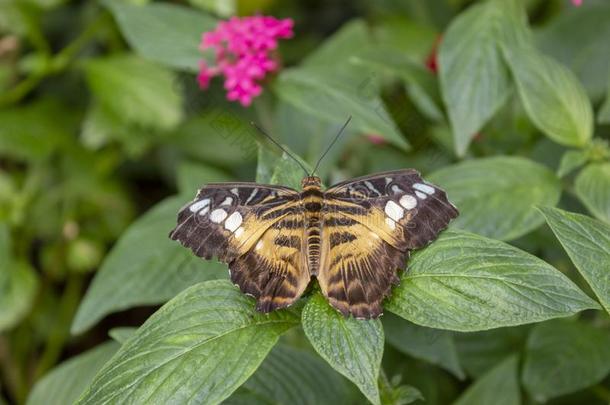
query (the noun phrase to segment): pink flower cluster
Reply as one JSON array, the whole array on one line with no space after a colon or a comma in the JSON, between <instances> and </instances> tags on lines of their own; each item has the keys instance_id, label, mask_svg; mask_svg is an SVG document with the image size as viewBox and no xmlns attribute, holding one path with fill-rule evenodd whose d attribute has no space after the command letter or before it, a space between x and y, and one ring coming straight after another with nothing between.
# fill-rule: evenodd
<instances>
[{"instance_id":1,"label":"pink flower cluster","mask_svg":"<svg viewBox=\"0 0 610 405\"><path fill-rule=\"evenodd\" d=\"M209 66L202 61L197 79L202 90L207 88L212 77L222 74L225 78L224 86L227 91L227 98L232 101L238 101L244 106L251 105L252 99L261 94L262 90L260 82L268 73L278 70L279 64L273 53L278 44L278 40L293 37L293 22L290 18L281 20L268 16L251 16L241 18L233 17L227 21L220 22L214 31L204 33L201 45L201 50L214 49L216 60L216 66Z\"/></svg>"},{"instance_id":2,"label":"pink flower cluster","mask_svg":"<svg viewBox=\"0 0 610 405\"><path fill-rule=\"evenodd\" d=\"M572 4L577 7L581 6L582 4L582 0L571 0Z\"/></svg>"}]
</instances>

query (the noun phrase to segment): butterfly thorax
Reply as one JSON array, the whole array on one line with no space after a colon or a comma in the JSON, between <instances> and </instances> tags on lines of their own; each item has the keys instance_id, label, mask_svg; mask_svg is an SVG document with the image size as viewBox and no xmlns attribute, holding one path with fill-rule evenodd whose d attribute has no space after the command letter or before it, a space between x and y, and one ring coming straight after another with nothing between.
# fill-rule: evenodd
<instances>
[{"instance_id":1,"label":"butterfly thorax","mask_svg":"<svg viewBox=\"0 0 610 405\"><path fill-rule=\"evenodd\" d=\"M307 247L306 258L310 274L317 275L319 270L320 262L320 249L321 223L321 214L323 199L323 193L321 189L321 183L320 178L313 176L307 176L302 181L302 187L301 198L305 211L305 220Z\"/></svg>"}]
</instances>

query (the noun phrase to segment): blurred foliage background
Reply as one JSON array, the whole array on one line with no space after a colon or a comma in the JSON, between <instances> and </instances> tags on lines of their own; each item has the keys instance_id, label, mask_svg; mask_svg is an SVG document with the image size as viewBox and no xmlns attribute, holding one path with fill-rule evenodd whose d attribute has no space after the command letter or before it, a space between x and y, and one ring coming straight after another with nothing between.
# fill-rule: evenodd
<instances>
[{"instance_id":1,"label":"blurred foliage background","mask_svg":"<svg viewBox=\"0 0 610 405\"><path fill-rule=\"evenodd\" d=\"M318 171L326 184L378 171L414 167L447 190L462 213L455 226L492 238L506 241L552 264L590 294L594 295L533 205L557 205L610 223L610 100L610 4L605 0L586 0L579 8L564 0L524 0L529 25L520 26L518 15L507 30L500 14L513 12L467 0L296 1L252 0L128 1L0 0L0 403L54 403L77 398L118 344L106 341L112 328L141 325L158 306L197 281L227 276L224 267L213 263L203 265L165 239L179 207L191 198L200 185L213 181L265 179L294 186L300 179L289 170L277 170L285 161L249 124L254 121L312 165L349 115L355 118ZM381 382L381 402L447 404L462 396L459 403L502 403L605 404L610 400L609 354L561 354L567 362L539 382L534 368L524 370L524 396L516 381L505 402L483 400L517 368L517 355L543 337L559 333L552 326L526 326L471 333L452 333L435 329L421 330L393 315L383 318L387 338ZM214 28L219 19L257 12L295 20L295 37L280 44L281 72L264 83L264 92L248 109L227 100L218 80L202 92L194 79L200 58L210 58L198 50L201 34ZM267 364L268 372L294 356L313 370L320 365L300 333L289 333ZM585 315L582 326L564 331L556 350L573 347L581 331L591 329L592 339L607 346L608 314ZM38 397L29 394L36 383L58 364L70 359L72 370L41 387ZM516 51L496 44L530 41L534 51ZM487 391L461 394L485 375ZM347 403L365 401L348 383ZM586 374L584 380L559 390L558 383L577 379L574 375ZM609 360L592 366L595 357ZM583 366L574 357L588 358Z\"/></svg>"}]
</instances>

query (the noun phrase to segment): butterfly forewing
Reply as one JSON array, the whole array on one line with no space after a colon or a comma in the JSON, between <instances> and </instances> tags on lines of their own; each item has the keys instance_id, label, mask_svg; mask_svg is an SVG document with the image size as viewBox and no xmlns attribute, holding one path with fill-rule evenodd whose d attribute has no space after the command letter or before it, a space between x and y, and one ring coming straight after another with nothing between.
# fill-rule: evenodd
<instances>
[{"instance_id":1,"label":"butterfly forewing","mask_svg":"<svg viewBox=\"0 0 610 405\"><path fill-rule=\"evenodd\" d=\"M170 234L171 238L190 248L196 255L207 259L215 257L229 265L232 281L238 285L242 291L257 298L259 309L267 312L277 308L287 306L298 298L309 282L309 275L303 263L303 227L302 210L298 192L290 188L249 183L223 183L207 185L199 191L195 200L184 207L178 214L178 225ZM290 246L286 246L285 239L290 240Z\"/></svg>"},{"instance_id":2,"label":"butterfly forewing","mask_svg":"<svg viewBox=\"0 0 610 405\"><path fill-rule=\"evenodd\" d=\"M439 232L447 226L450 220L458 215L458 210L448 201L444 191L422 180L418 172L413 169L376 174L337 184L325 192L323 213L324 221L322 244L322 263L318 277L322 291L333 306L345 314L350 313L359 318L378 317L382 311L381 302L390 293L391 285L399 282L395 272L404 266L410 250L422 247L436 238Z\"/></svg>"}]
</instances>

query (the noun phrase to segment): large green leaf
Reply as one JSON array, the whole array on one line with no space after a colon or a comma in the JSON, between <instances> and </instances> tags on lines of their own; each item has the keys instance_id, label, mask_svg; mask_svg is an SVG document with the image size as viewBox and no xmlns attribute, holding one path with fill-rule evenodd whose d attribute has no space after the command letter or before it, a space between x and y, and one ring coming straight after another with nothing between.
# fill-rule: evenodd
<instances>
[{"instance_id":1,"label":"large green leaf","mask_svg":"<svg viewBox=\"0 0 610 405\"><path fill-rule=\"evenodd\" d=\"M504 53L515 80L520 98L528 115L534 124L551 139L561 144L571 146L583 146L590 140L593 134L593 114L591 104L582 86L571 71L552 59L543 55L532 47L506 47Z\"/></svg>"},{"instance_id":2,"label":"large green leaf","mask_svg":"<svg viewBox=\"0 0 610 405\"><path fill-rule=\"evenodd\" d=\"M269 315L256 312L253 299L243 294L227 280L216 280L201 283L186 290L165 305L145 322L98 374L87 391L80 400L78 404L123 403L196 403L217 404L225 399L251 376L275 344L282 333L299 323L298 316L290 311L275 311Z\"/></svg>"},{"instance_id":3,"label":"large green leaf","mask_svg":"<svg viewBox=\"0 0 610 405\"><path fill-rule=\"evenodd\" d=\"M541 208L547 222L561 243L575 265L597 296L605 309L610 313L610 225L583 215L568 212L553 208Z\"/></svg>"},{"instance_id":4,"label":"large green leaf","mask_svg":"<svg viewBox=\"0 0 610 405\"><path fill-rule=\"evenodd\" d=\"M473 6L453 20L444 36L439 51L440 82L443 99L447 108L453 133L456 152L461 156L465 154L471 140L482 127L505 102L511 90L509 73L503 61L499 42L516 41L521 34L516 31L524 24L522 12L513 0L491 1Z\"/></svg>"},{"instance_id":5,"label":"large green leaf","mask_svg":"<svg viewBox=\"0 0 610 405\"><path fill-rule=\"evenodd\" d=\"M561 190L560 182L552 172L541 165L520 157L492 157L465 161L439 170L429 175L428 179L446 190L451 201L460 211L459 217L452 223L454 227L460 228L500 240L511 240L530 232L542 223L543 219L535 209L535 205L554 205L558 202Z\"/></svg>"},{"instance_id":6,"label":"large green leaf","mask_svg":"<svg viewBox=\"0 0 610 405\"><path fill-rule=\"evenodd\" d=\"M327 67L305 67L284 70L275 84L275 89L279 97L290 103L297 108L328 121L340 122L345 120L348 116L352 116L351 127L363 133L379 134L392 143L404 149L408 149L408 144L391 118L379 95L362 91L363 86L367 86L367 78L363 80L355 68L337 72Z\"/></svg>"},{"instance_id":7,"label":"large green leaf","mask_svg":"<svg viewBox=\"0 0 610 405\"><path fill-rule=\"evenodd\" d=\"M381 360L383 354L384 334L380 320L357 320L351 317L347 318L331 307L322 295L317 293L306 304L302 314L302 324L304 332L315 349L332 367L352 381L373 404L380 404L379 390L377 383Z\"/></svg>"},{"instance_id":8,"label":"large green leaf","mask_svg":"<svg viewBox=\"0 0 610 405\"><path fill-rule=\"evenodd\" d=\"M569 321L562 321L546 322L536 326L532 331L528 339L522 374L522 383L535 400L543 402L551 398L573 392L600 382L610 371L610 334L583 322Z\"/></svg>"},{"instance_id":9,"label":"large green leaf","mask_svg":"<svg viewBox=\"0 0 610 405\"><path fill-rule=\"evenodd\" d=\"M270 404L308 404L315 405L320 404L335 405L346 404L347 388L345 380L320 358L308 352L280 344L273 348L259 368L241 388ZM231 403L231 398L227 401Z\"/></svg>"},{"instance_id":10,"label":"large green leaf","mask_svg":"<svg viewBox=\"0 0 610 405\"><path fill-rule=\"evenodd\" d=\"M226 266L212 261L203 261L179 244L169 239L168 234L175 225L178 211L187 201L188 197L175 196L164 200L135 222L122 236L106 258L82 301L72 325L72 333L83 332L109 313L137 306L163 303L184 289L198 282L222 277L226 277Z\"/></svg>"},{"instance_id":11,"label":"large green leaf","mask_svg":"<svg viewBox=\"0 0 610 405\"><path fill-rule=\"evenodd\" d=\"M88 83L98 102L115 116L120 117L126 122L148 128L162 130L168 130L179 124L183 117L181 89L173 73L155 64L131 55L121 55L89 60L85 65L85 69Z\"/></svg>"},{"instance_id":12,"label":"large green leaf","mask_svg":"<svg viewBox=\"0 0 610 405\"><path fill-rule=\"evenodd\" d=\"M600 308L597 304L581 291L563 274L545 262L525 252L502 242L463 232L445 231L435 243L413 255L408 271L403 276L400 285L394 289L391 299L385 305L386 309L412 322L428 327L461 331L475 331L536 322L552 318L569 316L585 309Z\"/></svg>"},{"instance_id":13,"label":"large green leaf","mask_svg":"<svg viewBox=\"0 0 610 405\"><path fill-rule=\"evenodd\" d=\"M27 401L27 405L60 405L73 404L84 392L92 381L95 375L110 358L116 353L120 346L117 342L107 342L95 348L72 358L63 363L56 368L52 370L39 381L35 385L30 394Z\"/></svg>"},{"instance_id":14,"label":"large green leaf","mask_svg":"<svg viewBox=\"0 0 610 405\"><path fill-rule=\"evenodd\" d=\"M610 5L604 1L589 1L583 3L583 7L569 7L558 13L555 18L536 32L536 43L543 52L551 56L572 70L583 84L592 99L598 100L602 97L610 69L610 54L607 40L610 36Z\"/></svg>"},{"instance_id":15,"label":"large green leaf","mask_svg":"<svg viewBox=\"0 0 610 405\"><path fill-rule=\"evenodd\" d=\"M519 381L518 380L518 356L511 356L499 364L473 383L459 398L453 405L478 405L483 404L506 405L521 405Z\"/></svg>"},{"instance_id":16,"label":"large green leaf","mask_svg":"<svg viewBox=\"0 0 610 405\"><path fill-rule=\"evenodd\" d=\"M202 33L213 30L217 22L214 18L191 8L165 3L155 3L139 6L134 5L118 0L105 0L104 3L112 13L125 37L132 48L145 58L175 68L196 72L199 68L199 61L204 57L199 49Z\"/></svg>"},{"instance_id":17,"label":"large green leaf","mask_svg":"<svg viewBox=\"0 0 610 405\"><path fill-rule=\"evenodd\" d=\"M391 314L387 314L382 319L386 338L388 342L402 352L416 358L421 359L440 366L453 374L460 379L464 378L464 373L461 368L452 334L444 330L432 329L416 325Z\"/></svg>"},{"instance_id":18,"label":"large green leaf","mask_svg":"<svg viewBox=\"0 0 610 405\"><path fill-rule=\"evenodd\" d=\"M575 189L576 193L580 199L594 216L610 224L610 163L593 163L588 165L585 169L581 171L575 181Z\"/></svg>"}]
</instances>

